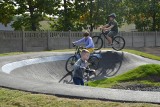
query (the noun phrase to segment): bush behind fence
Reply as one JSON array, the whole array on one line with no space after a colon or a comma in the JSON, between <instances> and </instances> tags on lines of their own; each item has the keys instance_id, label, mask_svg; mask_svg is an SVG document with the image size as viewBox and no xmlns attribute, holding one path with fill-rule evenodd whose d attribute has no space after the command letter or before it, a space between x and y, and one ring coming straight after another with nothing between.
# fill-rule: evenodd
<instances>
[{"instance_id":1,"label":"bush behind fence","mask_svg":"<svg viewBox=\"0 0 160 107\"><path fill-rule=\"evenodd\" d=\"M64 49L68 49L73 48L72 46L72 42L79 39L83 37L83 33L81 32L75 32L71 31L65 32L47 31L0 31L0 51L1 53L8 52L25 51L23 52L32 51L42 51L47 50ZM124 38L126 42L126 47L151 47L160 46L160 32L121 32L117 35L124 37ZM93 32L91 35L93 36L101 34L98 32ZM104 47L105 49L107 46L107 41L103 38L105 42Z\"/></svg>"}]
</instances>

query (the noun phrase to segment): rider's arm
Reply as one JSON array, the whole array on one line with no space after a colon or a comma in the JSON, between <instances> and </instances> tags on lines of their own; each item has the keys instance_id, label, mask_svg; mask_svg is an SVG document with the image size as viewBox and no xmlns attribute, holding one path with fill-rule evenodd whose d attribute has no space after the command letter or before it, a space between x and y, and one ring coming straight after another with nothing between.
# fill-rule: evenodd
<instances>
[{"instance_id":1,"label":"rider's arm","mask_svg":"<svg viewBox=\"0 0 160 107\"><path fill-rule=\"evenodd\" d=\"M103 26L102 29L109 27L109 24L107 24Z\"/></svg>"},{"instance_id":2,"label":"rider's arm","mask_svg":"<svg viewBox=\"0 0 160 107\"><path fill-rule=\"evenodd\" d=\"M80 63L82 63L80 60L80 59L74 64L74 68L77 69L85 70L87 68L85 66L81 66L84 65Z\"/></svg>"},{"instance_id":3,"label":"rider's arm","mask_svg":"<svg viewBox=\"0 0 160 107\"><path fill-rule=\"evenodd\" d=\"M106 30L110 30L115 26L113 25L110 26L104 29Z\"/></svg>"},{"instance_id":4,"label":"rider's arm","mask_svg":"<svg viewBox=\"0 0 160 107\"><path fill-rule=\"evenodd\" d=\"M83 38L77 41L73 42L73 44L79 44L84 42L85 40L85 38Z\"/></svg>"}]
</instances>

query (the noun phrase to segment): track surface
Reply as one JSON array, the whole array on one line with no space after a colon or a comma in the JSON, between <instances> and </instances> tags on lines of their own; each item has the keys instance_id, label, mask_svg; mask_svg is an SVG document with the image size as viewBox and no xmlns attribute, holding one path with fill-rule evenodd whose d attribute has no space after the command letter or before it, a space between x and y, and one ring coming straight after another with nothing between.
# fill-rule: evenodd
<instances>
[{"instance_id":1,"label":"track surface","mask_svg":"<svg viewBox=\"0 0 160 107\"><path fill-rule=\"evenodd\" d=\"M106 100L123 101L149 102L156 103L160 103L160 92L135 91L127 90L123 90L103 88L96 88L84 86L77 86L70 84L65 84L67 83L71 83L71 75L67 74L67 73L64 68L66 59L70 56L71 56L72 53L57 52L36 52L38 53L34 53L19 55L0 57L0 68L1 66L0 74L0 86L27 91L42 93L62 96L71 97L83 98L100 99ZM101 59L99 68L97 71L97 77L92 77L93 80L106 78L115 76L123 73L138 66L145 64L153 63L156 64L160 64L160 61L157 61L145 58L124 52L108 51L101 53L102 57L102 59Z\"/></svg>"}]
</instances>

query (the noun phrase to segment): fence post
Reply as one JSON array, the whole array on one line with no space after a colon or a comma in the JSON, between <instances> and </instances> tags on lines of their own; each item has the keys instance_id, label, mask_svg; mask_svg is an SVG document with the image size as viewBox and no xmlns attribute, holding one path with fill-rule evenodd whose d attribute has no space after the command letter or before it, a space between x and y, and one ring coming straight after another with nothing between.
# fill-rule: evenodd
<instances>
[{"instance_id":1,"label":"fence post","mask_svg":"<svg viewBox=\"0 0 160 107\"><path fill-rule=\"evenodd\" d=\"M69 49L71 48L71 44L70 46L71 42L71 30L69 30Z\"/></svg>"},{"instance_id":2,"label":"fence post","mask_svg":"<svg viewBox=\"0 0 160 107\"><path fill-rule=\"evenodd\" d=\"M157 45L157 30L155 33L155 48Z\"/></svg>"},{"instance_id":3,"label":"fence post","mask_svg":"<svg viewBox=\"0 0 160 107\"><path fill-rule=\"evenodd\" d=\"M146 47L146 38L144 33L143 31L144 41L144 47Z\"/></svg>"},{"instance_id":4,"label":"fence post","mask_svg":"<svg viewBox=\"0 0 160 107\"><path fill-rule=\"evenodd\" d=\"M25 32L26 31L22 30L22 52L26 51L25 50Z\"/></svg>"},{"instance_id":5,"label":"fence post","mask_svg":"<svg viewBox=\"0 0 160 107\"><path fill-rule=\"evenodd\" d=\"M134 43L133 38L133 32L131 32L132 36L132 48L134 47L133 44L134 46L133 41Z\"/></svg>"},{"instance_id":6,"label":"fence post","mask_svg":"<svg viewBox=\"0 0 160 107\"><path fill-rule=\"evenodd\" d=\"M49 39L50 35L48 34L50 34L48 30L47 31L47 50L50 50L49 45Z\"/></svg>"}]
</instances>

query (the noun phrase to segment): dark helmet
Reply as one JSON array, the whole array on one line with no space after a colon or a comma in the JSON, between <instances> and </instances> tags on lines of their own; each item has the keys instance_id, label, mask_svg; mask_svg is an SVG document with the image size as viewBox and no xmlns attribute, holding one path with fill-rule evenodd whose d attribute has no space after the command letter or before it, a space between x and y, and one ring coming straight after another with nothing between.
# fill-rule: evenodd
<instances>
[{"instance_id":1,"label":"dark helmet","mask_svg":"<svg viewBox=\"0 0 160 107\"><path fill-rule=\"evenodd\" d=\"M85 31L83 35L85 36L83 37L85 37L89 36L89 32L87 31Z\"/></svg>"},{"instance_id":2,"label":"dark helmet","mask_svg":"<svg viewBox=\"0 0 160 107\"><path fill-rule=\"evenodd\" d=\"M108 17L111 17L116 18L116 14L114 13L110 13L112 14L108 15Z\"/></svg>"}]
</instances>

